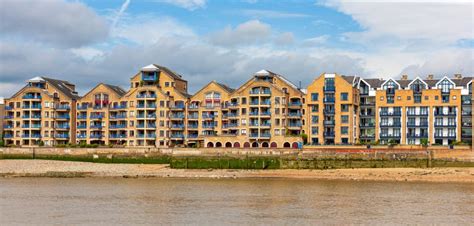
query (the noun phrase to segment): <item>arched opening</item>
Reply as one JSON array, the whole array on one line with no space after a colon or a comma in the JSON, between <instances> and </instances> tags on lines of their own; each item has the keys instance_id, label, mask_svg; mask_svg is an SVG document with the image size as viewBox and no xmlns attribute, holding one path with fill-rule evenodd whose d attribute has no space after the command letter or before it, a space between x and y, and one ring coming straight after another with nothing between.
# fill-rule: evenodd
<instances>
[{"instance_id":1,"label":"arched opening","mask_svg":"<svg viewBox=\"0 0 474 226\"><path fill-rule=\"evenodd\" d=\"M285 142L283 146L285 148L290 148L291 146L289 142Z\"/></svg>"},{"instance_id":2,"label":"arched opening","mask_svg":"<svg viewBox=\"0 0 474 226\"><path fill-rule=\"evenodd\" d=\"M215 147L213 146L215 145L211 142L208 142L206 147L211 148Z\"/></svg>"},{"instance_id":3,"label":"arched opening","mask_svg":"<svg viewBox=\"0 0 474 226\"><path fill-rule=\"evenodd\" d=\"M272 142L270 145L271 148L277 148L277 143L276 142Z\"/></svg>"},{"instance_id":4,"label":"arched opening","mask_svg":"<svg viewBox=\"0 0 474 226\"><path fill-rule=\"evenodd\" d=\"M239 142L235 142L233 147L236 148L240 148L240 143Z\"/></svg>"},{"instance_id":5,"label":"arched opening","mask_svg":"<svg viewBox=\"0 0 474 226\"><path fill-rule=\"evenodd\" d=\"M225 147L227 148L231 148L232 147L232 143L230 142L226 142Z\"/></svg>"},{"instance_id":6,"label":"arched opening","mask_svg":"<svg viewBox=\"0 0 474 226\"><path fill-rule=\"evenodd\" d=\"M244 148L249 148L250 147L250 143L249 142L245 142L244 144Z\"/></svg>"},{"instance_id":7,"label":"arched opening","mask_svg":"<svg viewBox=\"0 0 474 226\"><path fill-rule=\"evenodd\" d=\"M269 146L268 142L263 142L261 145L261 147L266 148L270 147Z\"/></svg>"},{"instance_id":8,"label":"arched opening","mask_svg":"<svg viewBox=\"0 0 474 226\"><path fill-rule=\"evenodd\" d=\"M222 143L220 142L216 142L216 145L214 146L218 147L222 147Z\"/></svg>"},{"instance_id":9,"label":"arched opening","mask_svg":"<svg viewBox=\"0 0 474 226\"><path fill-rule=\"evenodd\" d=\"M259 146L257 142L253 142L252 145L253 148L258 148Z\"/></svg>"},{"instance_id":10,"label":"arched opening","mask_svg":"<svg viewBox=\"0 0 474 226\"><path fill-rule=\"evenodd\" d=\"M293 149L297 149L298 147L298 143L297 142L293 142L292 147Z\"/></svg>"}]
</instances>

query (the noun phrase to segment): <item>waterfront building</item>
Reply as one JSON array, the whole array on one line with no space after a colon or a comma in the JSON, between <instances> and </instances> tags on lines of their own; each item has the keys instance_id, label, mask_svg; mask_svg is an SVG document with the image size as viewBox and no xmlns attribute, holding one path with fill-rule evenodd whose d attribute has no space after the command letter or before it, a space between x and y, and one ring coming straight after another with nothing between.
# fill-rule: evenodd
<instances>
[{"instance_id":1,"label":"waterfront building","mask_svg":"<svg viewBox=\"0 0 474 226\"><path fill-rule=\"evenodd\" d=\"M335 73L324 73L317 77L304 89L295 85L281 75L267 70L255 72L248 81L234 89L213 80L191 96L188 92L188 85L181 75L163 66L152 64L140 69L130 80L130 88L125 90L117 86L101 83L81 97L76 93L74 85L69 82L43 77L37 77L27 81L27 85L5 101L3 121L4 137L6 145L27 146L51 146L70 143L81 144L117 145L147 147L224 147L247 148L286 147L299 148L304 138L308 145L334 145L368 143L419 145L426 139L429 144L446 145L456 141L472 142L472 78L458 75L436 79L432 77L409 79L407 75L399 79L390 78L379 79L340 75Z\"/></svg>"},{"instance_id":2,"label":"waterfront building","mask_svg":"<svg viewBox=\"0 0 474 226\"><path fill-rule=\"evenodd\" d=\"M358 128L359 122L359 92L357 88L357 84L358 78L353 76L343 76L336 74L331 74L327 73L321 75L312 82L307 89L305 109L305 118L307 122L308 139L310 144L315 145L324 144L328 145L339 144L354 144L359 138L359 132Z\"/></svg>"},{"instance_id":3,"label":"waterfront building","mask_svg":"<svg viewBox=\"0 0 474 226\"><path fill-rule=\"evenodd\" d=\"M75 85L65 81L53 79L45 77L36 77L27 81L27 85L14 94L11 98L5 99L5 113L3 126L5 130L4 138L6 145L27 146L33 146L44 145L51 146L60 144L75 143L75 136L72 136L76 131L74 114L75 110L76 101L80 98L75 90Z\"/></svg>"}]
</instances>

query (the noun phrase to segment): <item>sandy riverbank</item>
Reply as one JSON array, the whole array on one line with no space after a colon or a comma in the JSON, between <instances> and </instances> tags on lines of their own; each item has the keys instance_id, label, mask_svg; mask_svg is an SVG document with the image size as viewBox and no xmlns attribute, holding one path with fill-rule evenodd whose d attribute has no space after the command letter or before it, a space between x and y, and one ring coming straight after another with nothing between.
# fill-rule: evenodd
<instances>
[{"instance_id":1,"label":"sandy riverbank","mask_svg":"<svg viewBox=\"0 0 474 226\"><path fill-rule=\"evenodd\" d=\"M356 169L316 170L200 170L170 169L167 165L155 164L106 164L83 162L55 161L42 160L0 160L0 177L124 177L128 178L143 177L172 178L272 178L307 179L350 180L396 181L415 181L438 182L453 182L474 183L474 168L431 168L427 169L411 168L390 168Z\"/></svg>"}]
</instances>

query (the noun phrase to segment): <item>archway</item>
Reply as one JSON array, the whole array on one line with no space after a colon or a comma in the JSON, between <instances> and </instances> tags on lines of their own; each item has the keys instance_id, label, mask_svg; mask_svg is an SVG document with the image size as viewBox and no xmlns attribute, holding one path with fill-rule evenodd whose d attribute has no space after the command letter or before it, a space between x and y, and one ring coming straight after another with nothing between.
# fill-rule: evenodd
<instances>
[{"instance_id":1,"label":"archway","mask_svg":"<svg viewBox=\"0 0 474 226\"><path fill-rule=\"evenodd\" d=\"M289 142L285 142L283 146L285 148L290 148L291 146Z\"/></svg>"},{"instance_id":2,"label":"archway","mask_svg":"<svg viewBox=\"0 0 474 226\"><path fill-rule=\"evenodd\" d=\"M250 147L250 143L249 142L245 142L244 144L244 148L249 148Z\"/></svg>"},{"instance_id":3,"label":"archway","mask_svg":"<svg viewBox=\"0 0 474 226\"><path fill-rule=\"evenodd\" d=\"M292 147L293 149L297 149L298 147L298 143L297 142L293 142Z\"/></svg>"},{"instance_id":4,"label":"archway","mask_svg":"<svg viewBox=\"0 0 474 226\"><path fill-rule=\"evenodd\" d=\"M222 147L222 143L220 142L216 142L215 148L216 147Z\"/></svg>"},{"instance_id":5,"label":"archway","mask_svg":"<svg viewBox=\"0 0 474 226\"><path fill-rule=\"evenodd\" d=\"M211 142L208 142L207 145L208 148L213 148L214 146L215 145Z\"/></svg>"},{"instance_id":6,"label":"archway","mask_svg":"<svg viewBox=\"0 0 474 226\"><path fill-rule=\"evenodd\" d=\"M239 142L235 142L234 144L234 148L240 148L240 143Z\"/></svg>"},{"instance_id":7,"label":"archway","mask_svg":"<svg viewBox=\"0 0 474 226\"><path fill-rule=\"evenodd\" d=\"M253 142L252 145L253 148L258 148L259 146L257 142Z\"/></svg>"},{"instance_id":8,"label":"archway","mask_svg":"<svg viewBox=\"0 0 474 226\"><path fill-rule=\"evenodd\" d=\"M226 142L225 147L227 148L231 148L232 147L232 143L230 142Z\"/></svg>"},{"instance_id":9,"label":"archway","mask_svg":"<svg viewBox=\"0 0 474 226\"><path fill-rule=\"evenodd\" d=\"M272 142L270 145L271 148L277 148L277 143L276 142Z\"/></svg>"},{"instance_id":10,"label":"archway","mask_svg":"<svg viewBox=\"0 0 474 226\"><path fill-rule=\"evenodd\" d=\"M268 142L263 142L261 145L261 147L266 148L270 147L269 146Z\"/></svg>"}]
</instances>

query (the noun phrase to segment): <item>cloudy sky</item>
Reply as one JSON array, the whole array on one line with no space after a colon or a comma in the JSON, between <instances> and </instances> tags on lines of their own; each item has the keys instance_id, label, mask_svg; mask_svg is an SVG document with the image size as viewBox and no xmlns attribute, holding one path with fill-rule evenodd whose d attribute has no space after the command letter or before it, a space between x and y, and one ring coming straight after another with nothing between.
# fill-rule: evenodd
<instances>
[{"instance_id":1,"label":"cloudy sky","mask_svg":"<svg viewBox=\"0 0 474 226\"><path fill-rule=\"evenodd\" d=\"M232 87L237 87L259 69L267 69L282 74L297 84L301 81L304 87L315 77L324 72L335 72L347 75L359 75L369 77L398 77L402 74L407 74L411 77L433 74L438 77L458 73L472 76L474 69L474 4L470 1L386 1L380 4L375 0L370 1L258 0L114 0L107 1L86 0L0 0L0 96L9 97L31 77L46 76L67 80L76 84L81 95L100 81L128 88L130 77L142 67L152 63L167 66L181 74L188 80L191 94L211 80L227 83Z\"/></svg>"}]
</instances>

